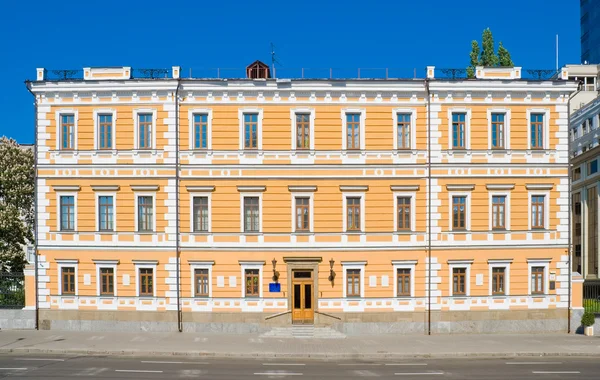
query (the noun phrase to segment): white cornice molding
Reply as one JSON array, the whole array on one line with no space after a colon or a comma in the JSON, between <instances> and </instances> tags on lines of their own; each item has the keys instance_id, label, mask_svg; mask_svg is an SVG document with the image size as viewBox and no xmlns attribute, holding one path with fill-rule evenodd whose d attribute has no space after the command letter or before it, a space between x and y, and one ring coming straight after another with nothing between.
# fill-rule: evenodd
<instances>
[{"instance_id":1,"label":"white cornice molding","mask_svg":"<svg viewBox=\"0 0 600 380\"><path fill-rule=\"evenodd\" d=\"M96 259L92 259L92 260L95 264L112 265L117 265L121 262L120 261L119 259L114 260Z\"/></svg>"},{"instance_id":2,"label":"white cornice molding","mask_svg":"<svg viewBox=\"0 0 600 380\"><path fill-rule=\"evenodd\" d=\"M316 192L317 190L317 186L299 186L289 185L288 187L288 191L291 192Z\"/></svg>"},{"instance_id":3,"label":"white cornice molding","mask_svg":"<svg viewBox=\"0 0 600 380\"><path fill-rule=\"evenodd\" d=\"M214 260L193 260L191 259L187 261L189 265L198 265L211 266L215 264Z\"/></svg>"},{"instance_id":4,"label":"white cornice molding","mask_svg":"<svg viewBox=\"0 0 600 380\"><path fill-rule=\"evenodd\" d=\"M158 260L132 260L133 263L137 265L156 265L158 264Z\"/></svg>"},{"instance_id":5,"label":"white cornice molding","mask_svg":"<svg viewBox=\"0 0 600 380\"><path fill-rule=\"evenodd\" d=\"M393 260L391 261L392 265L416 265L418 262L418 260Z\"/></svg>"},{"instance_id":6,"label":"white cornice molding","mask_svg":"<svg viewBox=\"0 0 600 380\"><path fill-rule=\"evenodd\" d=\"M159 185L130 185L130 188L134 191L158 191L159 189Z\"/></svg>"},{"instance_id":7,"label":"white cornice molding","mask_svg":"<svg viewBox=\"0 0 600 380\"><path fill-rule=\"evenodd\" d=\"M79 260L77 259L55 259L54 261L61 264L78 264Z\"/></svg>"},{"instance_id":8,"label":"white cornice molding","mask_svg":"<svg viewBox=\"0 0 600 380\"><path fill-rule=\"evenodd\" d=\"M420 185L391 185L390 187L391 191L417 191L420 189Z\"/></svg>"},{"instance_id":9,"label":"white cornice molding","mask_svg":"<svg viewBox=\"0 0 600 380\"><path fill-rule=\"evenodd\" d=\"M367 261L341 261L342 266L357 265L367 265Z\"/></svg>"},{"instance_id":10,"label":"white cornice molding","mask_svg":"<svg viewBox=\"0 0 600 380\"><path fill-rule=\"evenodd\" d=\"M529 259L528 257L527 262L529 263L533 263L533 264L537 263L541 264L544 263L548 263L552 261L552 259L550 258L533 258Z\"/></svg>"},{"instance_id":11,"label":"white cornice molding","mask_svg":"<svg viewBox=\"0 0 600 380\"><path fill-rule=\"evenodd\" d=\"M215 186L186 186L186 190L189 192L214 192L215 188Z\"/></svg>"},{"instance_id":12,"label":"white cornice molding","mask_svg":"<svg viewBox=\"0 0 600 380\"><path fill-rule=\"evenodd\" d=\"M474 259L450 259L446 261L448 262L446 263L454 265L459 265L464 264L462 265L468 264L472 264L474 261Z\"/></svg>"},{"instance_id":13,"label":"white cornice molding","mask_svg":"<svg viewBox=\"0 0 600 380\"><path fill-rule=\"evenodd\" d=\"M445 186L448 191L470 191L474 190L475 186L474 184L449 184Z\"/></svg>"},{"instance_id":14,"label":"white cornice molding","mask_svg":"<svg viewBox=\"0 0 600 380\"><path fill-rule=\"evenodd\" d=\"M55 185L53 186L52 186L54 191L56 192L63 191L80 191L81 189L82 188L78 185Z\"/></svg>"},{"instance_id":15,"label":"white cornice molding","mask_svg":"<svg viewBox=\"0 0 600 380\"><path fill-rule=\"evenodd\" d=\"M368 191L369 190L369 186L367 185L340 185L339 187L340 191L345 192Z\"/></svg>"},{"instance_id":16,"label":"white cornice molding","mask_svg":"<svg viewBox=\"0 0 600 380\"><path fill-rule=\"evenodd\" d=\"M513 260L512 258L510 259L488 259L488 264L512 264Z\"/></svg>"},{"instance_id":17,"label":"white cornice molding","mask_svg":"<svg viewBox=\"0 0 600 380\"><path fill-rule=\"evenodd\" d=\"M260 186L242 185L238 185L237 187L237 191L240 192L262 192L266 191L266 186Z\"/></svg>"},{"instance_id":18,"label":"white cornice molding","mask_svg":"<svg viewBox=\"0 0 600 380\"><path fill-rule=\"evenodd\" d=\"M526 184L526 189L529 190L551 190L554 186L554 185L550 183L551 184Z\"/></svg>"},{"instance_id":19,"label":"white cornice molding","mask_svg":"<svg viewBox=\"0 0 600 380\"><path fill-rule=\"evenodd\" d=\"M120 186L118 185L92 185L91 187L93 191L118 191L120 188Z\"/></svg>"},{"instance_id":20,"label":"white cornice molding","mask_svg":"<svg viewBox=\"0 0 600 380\"><path fill-rule=\"evenodd\" d=\"M263 260L238 260L239 265L265 265L265 261Z\"/></svg>"},{"instance_id":21,"label":"white cornice molding","mask_svg":"<svg viewBox=\"0 0 600 380\"><path fill-rule=\"evenodd\" d=\"M516 184L487 184L486 186L487 190L510 190L514 189L515 185Z\"/></svg>"}]
</instances>

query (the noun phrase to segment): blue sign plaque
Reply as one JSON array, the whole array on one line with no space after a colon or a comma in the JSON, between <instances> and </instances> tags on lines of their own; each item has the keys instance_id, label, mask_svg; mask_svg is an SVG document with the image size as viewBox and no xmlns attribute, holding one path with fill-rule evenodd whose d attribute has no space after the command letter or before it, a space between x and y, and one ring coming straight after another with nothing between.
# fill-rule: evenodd
<instances>
[{"instance_id":1,"label":"blue sign plaque","mask_svg":"<svg viewBox=\"0 0 600 380\"><path fill-rule=\"evenodd\" d=\"M269 292L281 292L281 284L279 283L269 283Z\"/></svg>"}]
</instances>

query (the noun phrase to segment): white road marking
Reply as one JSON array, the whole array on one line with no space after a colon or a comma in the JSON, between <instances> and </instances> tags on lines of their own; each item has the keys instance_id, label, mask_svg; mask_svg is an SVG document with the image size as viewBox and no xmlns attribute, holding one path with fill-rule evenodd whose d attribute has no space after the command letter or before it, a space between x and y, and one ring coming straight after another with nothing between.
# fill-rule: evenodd
<instances>
[{"instance_id":1,"label":"white road marking","mask_svg":"<svg viewBox=\"0 0 600 380\"><path fill-rule=\"evenodd\" d=\"M375 363L342 363L337 365L341 366L381 366L381 364Z\"/></svg>"},{"instance_id":2,"label":"white road marking","mask_svg":"<svg viewBox=\"0 0 600 380\"><path fill-rule=\"evenodd\" d=\"M109 369L107 368L101 368L91 367L76 373L76 376L96 376L103 372L107 371Z\"/></svg>"},{"instance_id":3,"label":"white road marking","mask_svg":"<svg viewBox=\"0 0 600 380\"><path fill-rule=\"evenodd\" d=\"M270 372L262 372L254 373L254 375L265 376L301 376L304 374L302 373L282 372L272 371L268 371Z\"/></svg>"},{"instance_id":4,"label":"white road marking","mask_svg":"<svg viewBox=\"0 0 600 380\"><path fill-rule=\"evenodd\" d=\"M533 374L579 374L582 372L578 371L532 371Z\"/></svg>"},{"instance_id":5,"label":"white road marking","mask_svg":"<svg viewBox=\"0 0 600 380\"><path fill-rule=\"evenodd\" d=\"M425 363L387 363L384 365L389 366L426 366L429 364Z\"/></svg>"},{"instance_id":6,"label":"white road marking","mask_svg":"<svg viewBox=\"0 0 600 380\"><path fill-rule=\"evenodd\" d=\"M301 363L263 363L264 366L305 366L305 364Z\"/></svg>"},{"instance_id":7,"label":"white road marking","mask_svg":"<svg viewBox=\"0 0 600 380\"><path fill-rule=\"evenodd\" d=\"M155 370L115 370L115 372L134 373L163 373L163 371Z\"/></svg>"},{"instance_id":8,"label":"white road marking","mask_svg":"<svg viewBox=\"0 0 600 380\"><path fill-rule=\"evenodd\" d=\"M185 364L185 362L177 361L141 361L141 363L158 364ZM192 363L195 364L200 364L198 363Z\"/></svg>"},{"instance_id":9,"label":"white road marking","mask_svg":"<svg viewBox=\"0 0 600 380\"><path fill-rule=\"evenodd\" d=\"M516 362L507 362L504 364L511 365L530 365L547 364L562 364L562 362L518 362L514 361Z\"/></svg>"},{"instance_id":10,"label":"white road marking","mask_svg":"<svg viewBox=\"0 0 600 380\"><path fill-rule=\"evenodd\" d=\"M19 361L52 361L63 362L66 360L64 359L60 359L42 358L17 358L14 360Z\"/></svg>"},{"instance_id":11,"label":"white road marking","mask_svg":"<svg viewBox=\"0 0 600 380\"><path fill-rule=\"evenodd\" d=\"M362 377L380 377L380 375L372 371L366 370L354 370L351 372L355 375Z\"/></svg>"},{"instance_id":12,"label":"white road marking","mask_svg":"<svg viewBox=\"0 0 600 380\"><path fill-rule=\"evenodd\" d=\"M0 370L15 371L24 371L28 369L29 368L0 368Z\"/></svg>"},{"instance_id":13,"label":"white road marking","mask_svg":"<svg viewBox=\"0 0 600 380\"><path fill-rule=\"evenodd\" d=\"M400 376L407 376L424 375L442 375L445 373L443 372L425 372L417 373L419 372L415 372L411 373L395 373L395 375Z\"/></svg>"},{"instance_id":14,"label":"white road marking","mask_svg":"<svg viewBox=\"0 0 600 380\"><path fill-rule=\"evenodd\" d=\"M206 374L207 371L203 370L191 369L193 370L180 370L179 373L181 378L197 378L202 375L205 374Z\"/></svg>"},{"instance_id":15,"label":"white road marking","mask_svg":"<svg viewBox=\"0 0 600 380\"><path fill-rule=\"evenodd\" d=\"M195 339L194 337L194 342L207 342L208 340L209 339L205 337L199 338L201 337L196 337Z\"/></svg>"}]
</instances>

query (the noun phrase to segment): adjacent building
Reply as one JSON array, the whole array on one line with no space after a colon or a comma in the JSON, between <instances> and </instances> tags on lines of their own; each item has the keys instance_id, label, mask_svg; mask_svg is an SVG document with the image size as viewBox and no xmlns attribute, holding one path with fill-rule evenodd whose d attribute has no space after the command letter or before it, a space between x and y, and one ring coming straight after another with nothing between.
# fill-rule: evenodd
<instances>
[{"instance_id":1,"label":"adjacent building","mask_svg":"<svg viewBox=\"0 0 600 380\"><path fill-rule=\"evenodd\" d=\"M581 64L600 64L600 31L597 26L600 24L600 3L596 0L580 0L580 10L581 42Z\"/></svg>"},{"instance_id":2,"label":"adjacent building","mask_svg":"<svg viewBox=\"0 0 600 380\"><path fill-rule=\"evenodd\" d=\"M266 66L257 61L247 69L247 78L181 78L179 67L173 67L167 78L137 77L131 68L84 68L80 79L51 80L42 68L28 85L37 103L37 298L30 293L27 306L39 308L40 328L189 330L193 331L263 331L274 325L309 324L328 325L347 333L416 332L566 331L570 304L568 100L577 85L563 72L558 80L521 80L521 68L477 69L477 79L439 79L431 66L422 79L274 79Z\"/></svg>"}]
</instances>

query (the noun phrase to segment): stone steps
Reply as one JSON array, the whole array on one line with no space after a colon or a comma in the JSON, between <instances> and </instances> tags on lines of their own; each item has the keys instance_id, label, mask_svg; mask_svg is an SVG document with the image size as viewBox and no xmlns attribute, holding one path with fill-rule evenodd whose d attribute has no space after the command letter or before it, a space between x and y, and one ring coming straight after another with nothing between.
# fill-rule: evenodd
<instances>
[{"instance_id":1,"label":"stone steps","mask_svg":"<svg viewBox=\"0 0 600 380\"><path fill-rule=\"evenodd\" d=\"M312 339L343 339L347 336L329 327L316 327L312 325L295 325L297 326L281 327L275 327L260 336L263 338L289 338Z\"/></svg>"}]
</instances>

